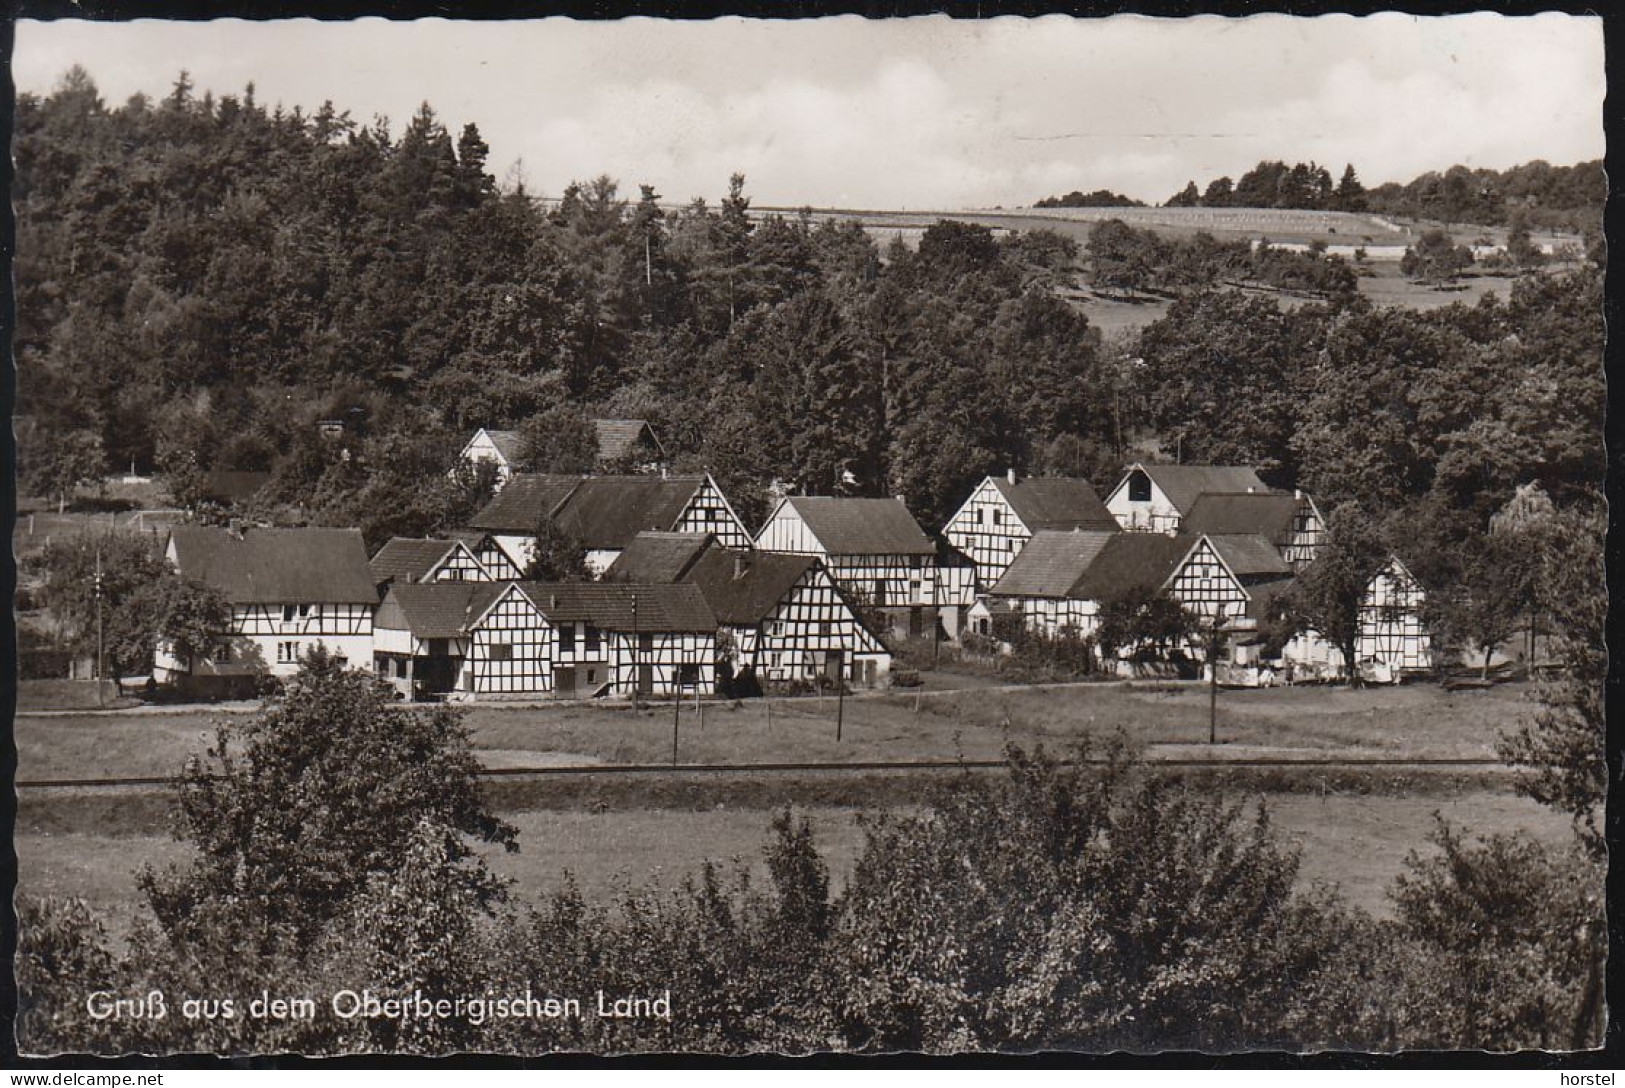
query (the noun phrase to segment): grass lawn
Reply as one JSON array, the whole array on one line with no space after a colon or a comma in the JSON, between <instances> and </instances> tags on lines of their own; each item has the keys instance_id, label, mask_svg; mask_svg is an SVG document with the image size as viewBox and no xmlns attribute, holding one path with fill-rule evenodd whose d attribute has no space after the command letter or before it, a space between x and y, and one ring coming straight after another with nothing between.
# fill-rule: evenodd
<instances>
[{"instance_id":1,"label":"grass lawn","mask_svg":"<svg viewBox=\"0 0 1625 1088\"><path fill-rule=\"evenodd\" d=\"M1103 737L1118 729L1164 755L1207 755L1208 710L1206 689L1183 687L1164 691L1081 684L1062 688L972 688L924 696L916 713L911 692L846 699L841 742L835 740L837 704L833 697L706 705L703 724L690 703L678 715L679 760L686 763L999 759L1009 742L1064 751L1085 736ZM1493 758L1496 737L1529 711L1526 684L1507 684L1484 690L1447 692L1431 683L1357 690L1324 687L1222 692L1219 699L1220 754L1341 754L1446 758ZM466 711L475 746L489 767L594 763L665 763L671 759L673 711L670 703L655 704L634 715L629 707L566 702L529 709L479 703ZM120 715L71 715L16 719L19 779L172 775L190 753L204 749L218 714L204 708Z\"/></svg>"},{"instance_id":2,"label":"grass lawn","mask_svg":"<svg viewBox=\"0 0 1625 1088\"><path fill-rule=\"evenodd\" d=\"M563 887L568 872L588 899L603 902L651 882L673 888L708 859L730 870L735 859L745 864L755 885L768 878L761 851L769 836L772 804L700 810L518 811L505 816L520 829L520 853L486 851L496 872L514 880L518 896L533 904ZM1351 902L1372 912L1387 913L1386 891L1410 851L1428 854L1434 812L1477 834L1524 830L1556 849L1570 841L1567 823L1561 816L1501 789L1448 789L1431 796L1361 795L1357 793L1269 794L1267 800L1278 835L1301 848L1300 880L1336 883ZM115 936L127 931L137 898L134 873L144 862L160 866L185 859L186 849L161 833L99 834L55 829L52 819L24 811L18 825L19 889L23 895L82 896L104 917ZM842 890L864 842L855 806L823 806L800 810L813 818L818 845L830 867L833 890Z\"/></svg>"},{"instance_id":3,"label":"grass lawn","mask_svg":"<svg viewBox=\"0 0 1625 1088\"><path fill-rule=\"evenodd\" d=\"M38 710L91 710L138 706L140 701L130 695L120 695L111 680L102 682L99 702L96 680L31 680L19 682L17 693L17 710L24 712Z\"/></svg>"}]
</instances>

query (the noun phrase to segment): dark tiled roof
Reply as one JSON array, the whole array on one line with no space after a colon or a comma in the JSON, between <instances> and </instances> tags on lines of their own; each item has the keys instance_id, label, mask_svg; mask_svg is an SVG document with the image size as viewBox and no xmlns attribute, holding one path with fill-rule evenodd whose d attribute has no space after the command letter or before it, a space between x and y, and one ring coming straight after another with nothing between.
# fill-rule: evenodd
<instances>
[{"instance_id":1,"label":"dark tiled roof","mask_svg":"<svg viewBox=\"0 0 1625 1088\"><path fill-rule=\"evenodd\" d=\"M667 583L681 580L715 538L709 534L697 534L647 531L638 533L604 573L602 580L639 583Z\"/></svg>"},{"instance_id":2,"label":"dark tiled roof","mask_svg":"<svg viewBox=\"0 0 1625 1088\"><path fill-rule=\"evenodd\" d=\"M1294 579L1290 577L1280 577L1258 583L1247 587L1249 598L1243 614L1255 620L1262 620L1266 618L1274 601L1294 584Z\"/></svg>"},{"instance_id":3,"label":"dark tiled roof","mask_svg":"<svg viewBox=\"0 0 1625 1088\"><path fill-rule=\"evenodd\" d=\"M510 466L518 462L522 445L522 439L520 433L516 431L486 429L486 433L499 453Z\"/></svg>"},{"instance_id":4,"label":"dark tiled roof","mask_svg":"<svg viewBox=\"0 0 1625 1088\"><path fill-rule=\"evenodd\" d=\"M1277 545L1268 538L1257 534L1209 534L1208 538L1228 568L1242 581L1291 575L1293 568L1285 560Z\"/></svg>"},{"instance_id":5,"label":"dark tiled roof","mask_svg":"<svg viewBox=\"0 0 1625 1088\"><path fill-rule=\"evenodd\" d=\"M597 583L519 583L524 592L552 623L588 623L600 629L622 632L640 631L661 632L716 632L717 619L697 586L686 584Z\"/></svg>"},{"instance_id":6,"label":"dark tiled roof","mask_svg":"<svg viewBox=\"0 0 1625 1088\"><path fill-rule=\"evenodd\" d=\"M250 530L240 536L221 528L177 527L170 535L180 571L221 591L231 603L377 603L376 588L359 529L300 528Z\"/></svg>"},{"instance_id":7,"label":"dark tiled roof","mask_svg":"<svg viewBox=\"0 0 1625 1088\"><path fill-rule=\"evenodd\" d=\"M582 483L583 477L571 475L516 474L470 522L473 528L499 532L532 534L544 518L552 517L571 492Z\"/></svg>"},{"instance_id":8,"label":"dark tiled roof","mask_svg":"<svg viewBox=\"0 0 1625 1088\"><path fill-rule=\"evenodd\" d=\"M736 550L713 548L706 551L688 572L684 579L699 587L718 620L723 624L748 625L760 622L782 601L795 585L818 561L815 557L764 552L759 550Z\"/></svg>"},{"instance_id":9,"label":"dark tiled roof","mask_svg":"<svg viewBox=\"0 0 1625 1088\"><path fill-rule=\"evenodd\" d=\"M1007 478L993 477L993 484L1029 530L1036 531L1048 529L1077 529L1116 531L1120 526L1087 481L1073 478L1026 478L1012 485Z\"/></svg>"},{"instance_id":10,"label":"dark tiled roof","mask_svg":"<svg viewBox=\"0 0 1625 1088\"><path fill-rule=\"evenodd\" d=\"M630 455L641 438L647 433L649 445L652 451L658 453L662 452L659 442L646 420L616 420L598 419L593 421L597 432L600 461L608 464L622 459Z\"/></svg>"},{"instance_id":11,"label":"dark tiled roof","mask_svg":"<svg viewBox=\"0 0 1625 1088\"><path fill-rule=\"evenodd\" d=\"M1096 600L1109 599L1135 587L1158 588L1166 582L1195 543L1194 538L1150 533L1130 533L1095 531L1040 531L1026 544L991 591L992 595Z\"/></svg>"},{"instance_id":12,"label":"dark tiled roof","mask_svg":"<svg viewBox=\"0 0 1625 1088\"><path fill-rule=\"evenodd\" d=\"M588 549L625 549L641 531L672 531L690 501L706 480L703 476L663 477L653 476L599 476L584 478L558 509L555 518L559 525L572 534Z\"/></svg>"},{"instance_id":13,"label":"dark tiled roof","mask_svg":"<svg viewBox=\"0 0 1625 1088\"><path fill-rule=\"evenodd\" d=\"M419 584L398 584L391 586L375 617L375 628L407 630L419 638L460 638L508 588L509 583L479 583L435 582Z\"/></svg>"},{"instance_id":14,"label":"dark tiled roof","mask_svg":"<svg viewBox=\"0 0 1625 1088\"><path fill-rule=\"evenodd\" d=\"M452 539L421 539L396 537L385 543L373 557L370 564L375 581L380 582L390 578L403 582L418 581L437 565L458 543Z\"/></svg>"},{"instance_id":15,"label":"dark tiled roof","mask_svg":"<svg viewBox=\"0 0 1625 1088\"><path fill-rule=\"evenodd\" d=\"M245 501L255 495L268 484L272 473L255 471L212 470L206 474L201 493L204 498L217 502L232 503Z\"/></svg>"},{"instance_id":16,"label":"dark tiled roof","mask_svg":"<svg viewBox=\"0 0 1625 1088\"><path fill-rule=\"evenodd\" d=\"M1273 491L1262 493L1203 493L1182 516L1181 529L1185 532L1228 535L1241 534L1259 534L1283 547L1289 543L1295 515L1308 500L1290 493Z\"/></svg>"},{"instance_id":17,"label":"dark tiled roof","mask_svg":"<svg viewBox=\"0 0 1625 1088\"><path fill-rule=\"evenodd\" d=\"M1181 513L1187 512L1201 494L1209 493L1266 492L1270 490L1251 467L1238 466L1186 465L1140 465Z\"/></svg>"},{"instance_id":18,"label":"dark tiled roof","mask_svg":"<svg viewBox=\"0 0 1625 1088\"><path fill-rule=\"evenodd\" d=\"M857 498L813 496L791 498L786 500L801 517L830 555L935 554L935 547L900 500L893 498Z\"/></svg>"}]
</instances>

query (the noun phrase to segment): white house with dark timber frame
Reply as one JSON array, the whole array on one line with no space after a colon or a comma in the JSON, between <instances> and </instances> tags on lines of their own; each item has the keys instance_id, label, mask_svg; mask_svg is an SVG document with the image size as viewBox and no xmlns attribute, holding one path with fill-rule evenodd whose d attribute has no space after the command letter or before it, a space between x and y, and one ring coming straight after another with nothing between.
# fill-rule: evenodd
<instances>
[{"instance_id":1,"label":"white house with dark timber frame","mask_svg":"<svg viewBox=\"0 0 1625 1088\"><path fill-rule=\"evenodd\" d=\"M374 670L407 698L441 695L466 698L546 695L551 689L553 631L543 615L515 583L430 581L391 584L378 611L375 629Z\"/></svg>"},{"instance_id":2,"label":"white house with dark timber frame","mask_svg":"<svg viewBox=\"0 0 1625 1088\"><path fill-rule=\"evenodd\" d=\"M560 698L633 695L655 696L715 693L718 621L697 587L687 584L592 583L519 583L556 633L552 661L552 688Z\"/></svg>"},{"instance_id":3,"label":"white house with dark timber frame","mask_svg":"<svg viewBox=\"0 0 1625 1088\"><path fill-rule=\"evenodd\" d=\"M1117 531L1118 524L1086 479L1031 477L1019 480L1013 470L1003 477L987 476L943 528L943 536L950 545L969 558L975 568L978 587L983 592L995 584L1034 533L1043 530L1066 530Z\"/></svg>"},{"instance_id":4,"label":"white house with dark timber frame","mask_svg":"<svg viewBox=\"0 0 1625 1088\"><path fill-rule=\"evenodd\" d=\"M460 582L489 582L497 580L464 542L453 538L410 538L396 537L388 541L374 554L369 564L376 582L381 588L387 584L406 584L441 581Z\"/></svg>"},{"instance_id":5,"label":"white house with dark timber frame","mask_svg":"<svg viewBox=\"0 0 1625 1088\"><path fill-rule=\"evenodd\" d=\"M643 533L627 549L605 575L606 581L627 580L638 582L681 581L698 586L728 638L719 640L719 665L726 664L728 674L748 684L747 675L764 686L837 677L856 687L883 687L891 671L891 654L875 633L868 630L850 600L816 557L724 548L707 535Z\"/></svg>"},{"instance_id":6,"label":"white house with dark timber frame","mask_svg":"<svg viewBox=\"0 0 1625 1088\"><path fill-rule=\"evenodd\" d=\"M756 547L769 552L814 556L822 560L831 577L853 598L884 613L893 629L915 638L933 631L939 614L958 604L959 587L941 585L937 549L899 499L800 496L781 499L757 536Z\"/></svg>"},{"instance_id":7,"label":"white house with dark timber frame","mask_svg":"<svg viewBox=\"0 0 1625 1088\"><path fill-rule=\"evenodd\" d=\"M711 533L727 547L751 547L751 536L710 475L672 476L567 476L519 474L471 521L472 528L492 533L517 568L526 569L533 558L535 530L545 519L577 541L585 551L587 567L595 574L602 574L640 531Z\"/></svg>"},{"instance_id":8,"label":"white house with dark timber frame","mask_svg":"<svg viewBox=\"0 0 1625 1088\"><path fill-rule=\"evenodd\" d=\"M171 531L166 548L167 561L182 575L215 588L232 607L232 630L222 631L216 651L201 660L182 661L161 645L155 655L155 678L170 682L188 674L223 676L268 673L279 676L295 674L302 658L318 646L355 667L364 667L373 657L373 618L379 602L360 530L315 528L252 529L240 534L222 528L180 527Z\"/></svg>"},{"instance_id":9,"label":"white house with dark timber frame","mask_svg":"<svg viewBox=\"0 0 1625 1088\"><path fill-rule=\"evenodd\" d=\"M1367 681L1398 682L1403 676L1425 672L1433 668L1433 652L1430 634L1423 620L1424 590L1399 557L1391 556L1368 582L1359 610L1360 631L1355 645L1358 670ZM1298 632L1283 648L1280 659L1299 672L1314 675L1337 675L1343 673L1343 653L1315 630Z\"/></svg>"},{"instance_id":10,"label":"white house with dark timber frame","mask_svg":"<svg viewBox=\"0 0 1625 1088\"><path fill-rule=\"evenodd\" d=\"M1197 465L1156 465L1134 464L1105 500L1105 505L1124 530L1171 533L1182 531L1182 520L1203 493L1264 493L1270 490L1250 467Z\"/></svg>"},{"instance_id":11,"label":"white house with dark timber frame","mask_svg":"<svg viewBox=\"0 0 1625 1088\"><path fill-rule=\"evenodd\" d=\"M1198 496L1181 522L1181 532L1228 536L1256 535L1267 538L1295 570L1302 569L1319 554L1325 531L1324 520L1312 498L1303 492L1268 491L1229 493L1206 492Z\"/></svg>"}]
</instances>

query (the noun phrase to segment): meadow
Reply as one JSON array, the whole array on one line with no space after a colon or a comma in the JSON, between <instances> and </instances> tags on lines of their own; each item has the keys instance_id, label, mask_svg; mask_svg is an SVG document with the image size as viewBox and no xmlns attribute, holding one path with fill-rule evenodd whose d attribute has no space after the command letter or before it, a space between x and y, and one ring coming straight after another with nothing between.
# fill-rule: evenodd
<instances>
[{"instance_id":1,"label":"meadow","mask_svg":"<svg viewBox=\"0 0 1625 1088\"><path fill-rule=\"evenodd\" d=\"M1208 746L1208 694L1199 684L1134 687L1106 683L1013 687L987 686L925 692L892 691L848 697L841 706L833 696L691 704L652 703L635 712L626 704L567 702L524 705L474 704L463 711L481 761L493 768L595 764L670 763L675 717L679 763L775 763L1001 759L1008 743L1065 751L1089 737L1101 739L1119 730L1151 758L1363 756L1492 760L1496 737L1531 710L1526 684L1451 691L1426 683L1355 690L1327 687L1222 691L1218 701L1218 745ZM20 781L167 776L178 772L189 754L205 749L216 723L235 716L206 708L151 708L113 713L19 714L15 728Z\"/></svg>"}]
</instances>

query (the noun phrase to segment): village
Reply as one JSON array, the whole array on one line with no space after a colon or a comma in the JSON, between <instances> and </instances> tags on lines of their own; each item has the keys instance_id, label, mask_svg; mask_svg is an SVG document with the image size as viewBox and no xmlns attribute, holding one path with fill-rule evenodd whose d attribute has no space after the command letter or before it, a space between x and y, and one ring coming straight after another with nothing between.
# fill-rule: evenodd
<instances>
[{"instance_id":1,"label":"village","mask_svg":"<svg viewBox=\"0 0 1625 1088\"><path fill-rule=\"evenodd\" d=\"M215 590L230 604L232 621L209 652L184 656L160 640L151 677L122 678L204 700L252 692L257 677L290 677L317 647L356 668L370 668L404 698L466 700L710 697L883 688L910 680L890 646L939 640L1010 654L1015 631L1040 638L1090 640L1101 676L1203 677L1242 688L1347 677L1342 651L1315 630L1301 630L1273 648L1262 635L1270 605L1318 555L1325 523L1311 495L1269 488L1249 466L1133 464L1103 501L1086 480L1001 474L984 478L945 525L928 534L900 499L785 495L757 531L742 522L712 476L668 473L658 438L644 421L598 421L603 460L640 469L620 476L520 473L515 432L481 428L469 441L460 459L494 466L497 493L466 527L438 538L391 538L369 557L359 530L336 528L174 524L163 553L178 574ZM1390 684L1429 672L1433 664L1420 589L1400 558L1391 555L1364 588L1354 677ZM1102 606L1135 593L1164 596L1189 615L1184 638L1155 655L1143 639L1103 649L1098 643ZM538 526L553 526L580 550L591 581L534 581Z\"/></svg>"}]
</instances>

